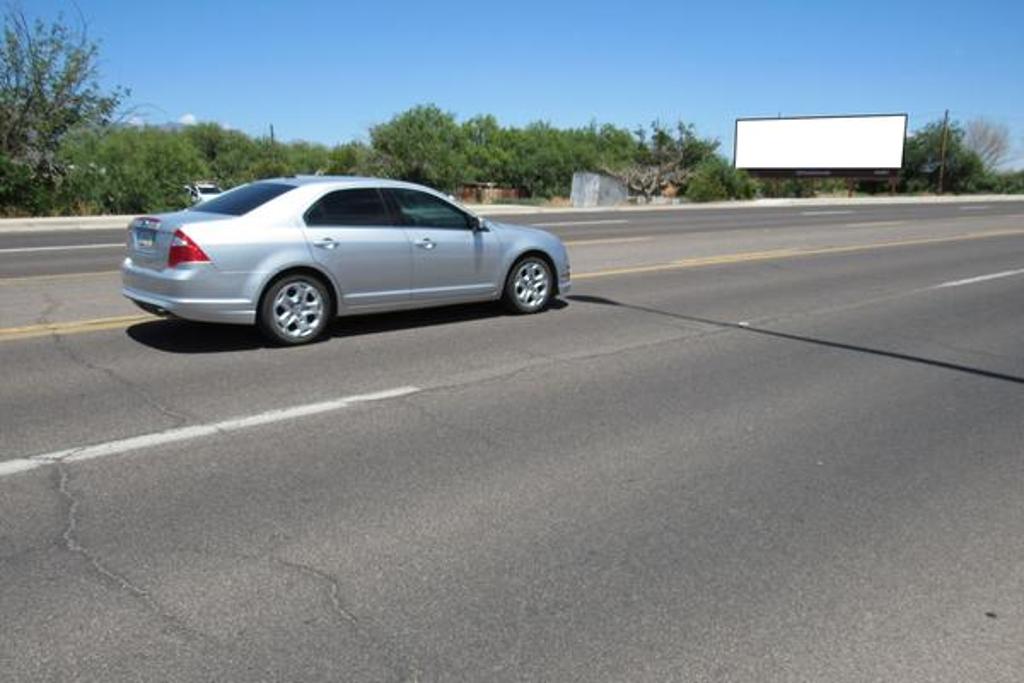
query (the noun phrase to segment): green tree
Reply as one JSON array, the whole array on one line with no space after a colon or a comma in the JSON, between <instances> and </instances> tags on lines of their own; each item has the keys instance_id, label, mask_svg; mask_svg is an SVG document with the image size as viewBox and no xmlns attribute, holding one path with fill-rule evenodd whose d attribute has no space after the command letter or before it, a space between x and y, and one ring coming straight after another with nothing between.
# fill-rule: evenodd
<instances>
[{"instance_id":1,"label":"green tree","mask_svg":"<svg viewBox=\"0 0 1024 683\"><path fill-rule=\"evenodd\" d=\"M69 137L62 151L62 159L68 170L60 189L60 209L68 213L100 213L129 214L180 209L188 203L184 188L190 181L209 176L209 170L201 155L188 137L180 133L152 128L135 128L126 127L104 131L84 130Z\"/></svg>"},{"instance_id":2,"label":"green tree","mask_svg":"<svg viewBox=\"0 0 1024 683\"><path fill-rule=\"evenodd\" d=\"M573 157L570 136L545 122L535 122L522 129L511 129L509 139L512 157L511 174L509 182L525 190L528 196L548 197L567 194L571 181L571 176L578 165Z\"/></svg>"},{"instance_id":3,"label":"green tree","mask_svg":"<svg viewBox=\"0 0 1024 683\"><path fill-rule=\"evenodd\" d=\"M501 127L496 118L491 115L482 115L471 118L462 124L462 133L465 145L466 180L482 182L494 182L506 185L519 185L513 170L514 163L509 131Z\"/></svg>"},{"instance_id":4,"label":"green tree","mask_svg":"<svg viewBox=\"0 0 1024 683\"><path fill-rule=\"evenodd\" d=\"M636 145L629 131L609 125L599 126L595 123L581 128L559 129L546 122L534 122L523 128L494 129L494 123L490 124L491 148L487 150L487 157L497 171L485 179L520 188L531 196L542 197L565 196L569 193L573 173L627 165L636 154Z\"/></svg>"},{"instance_id":5,"label":"green tree","mask_svg":"<svg viewBox=\"0 0 1024 683\"><path fill-rule=\"evenodd\" d=\"M370 161L387 176L424 184L446 191L453 191L461 181L466 180L465 143L462 129L456 122L454 115L443 111L434 105L420 105L397 115L388 122L374 126L370 131L371 142L378 159Z\"/></svg>"},{"instance_id":6,"label":"green tree","mask_svg":"<svg viewBox=\"0 0 1024 683\"><path fill-rule=\"evenodd\" d=\"M0 183L4 188L16 188L27 173L39 187L27 196L0 195L0 205L9 211L18 206L30 212L48 211L63 169L60 164L59 151L61 142L68 133L78 127L104 125L108 123L126 93L118 88L106 93L98 83L98 46L86 36L84 29L73 29L60 18L48 24L40 20L31 22L19 11L10 8L4 16L3 43L0 49L0 152L5 160L0 169L4 176Z\"/></svg>"},{"instance_id":7,"label":"green tree","mask_svg":"<svg viewBox=\"0 0 1024 683\"><path fill-rule=\"evenodd\" d=\"M366 145L358 142L351 142L332 148L329 153L326 173L332 175L352 175L365 173L369 151Z\"/></svg>"},{"instance_id":8,"label":"green tree","mask_svg":"<svg viewBox=\"0 0 1024 683\"><path fill-rule=\"evenodd\" d=\"M911 135L906 142L904 163L901 175L901 188L909 192L938 192L943 131L943 125L940 120L928 124ZM950 122L946 140L945 168L943 175L943 191L957 193L979 191L987 184L986 172L981 158L964 144L964 129L956 122Z\"/></svg>"},{"instance_id":9,"label":"green tree","mask_svg":"<svg viewBox=\"0 0 1024 683\"><path fill-rule=\"evenodd\" d=\"M256 142L250 137L238 131L226 129L215 123L202 123L184 128L184 135L197 150L209 170L210 178L228 188L252 180L251 168L259 154Z\"/></svg>"},{"instance_id":10,"label":"green tree","mask_svg":"<svg viewBox=\"0 0 1024 683\"><path fill-rule=\"evenodd\" d=\"M273 178L279 178L291 175L290 168L283 159L270 156L266 156L253 162L247 169L248 181L262 180Z\"/></svg>"},{"instance_id":11,"label":"green tree","mask_svg":"<svg viewBox=\"0 0 1024 683\"><path fill-rule=\"evenodd\" d=\"M285 162L291 174L301 174L305 175L322 174L326 172L331 163L331 151L326 145L302 141L296 141L282 146Z\"/></svg>"}]
</instances>

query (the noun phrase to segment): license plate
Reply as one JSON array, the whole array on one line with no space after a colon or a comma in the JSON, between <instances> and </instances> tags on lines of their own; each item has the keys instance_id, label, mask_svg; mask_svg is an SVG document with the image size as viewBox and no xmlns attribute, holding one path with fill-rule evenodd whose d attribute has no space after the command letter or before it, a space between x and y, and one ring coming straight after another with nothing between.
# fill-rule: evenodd
<instances>
[{"instance_id":1,"label":"license plate","mask_svg":"<svg viewBox=\"0 0 1024 683\"><path fill-rule=\"evenodd\" d=\"M152 248L155 244L155 236L156 234L154 230L137 228L135 231L135 243L138 248L147 249Z\"/></svg>"}]
</instances>

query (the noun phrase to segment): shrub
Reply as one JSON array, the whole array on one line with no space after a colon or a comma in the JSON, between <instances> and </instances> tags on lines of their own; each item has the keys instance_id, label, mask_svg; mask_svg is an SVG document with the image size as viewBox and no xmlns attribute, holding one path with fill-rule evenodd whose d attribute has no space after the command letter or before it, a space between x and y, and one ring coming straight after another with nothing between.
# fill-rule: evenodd
<instances>
[{"instance_id":1,"label":"shrub","mask_svg":"<svg viewBox=\"0 0 1024 683\"><path fill-rule=\"evenodd\" d=\"M751 199L755 193L755 184L744 171L737 170L721 157L714 155L699 163L687 181L685 193L686 198L694 202L705 202L732 199Z\"/></svg>"},{"instance_id":2,"label":"shrub","mask_svg":"<svg viewBox=\"0 0 1024 683\"><path fill-rule=\"evenodd\" d=\"M1005 194L1024 194L1024 170L997 174L994 184L993 191Z\"/></svg>"},{"instance_id":3,"label":"shrub","mask_svg":"<svg viewBox=\"0 0 1024 683\"><path fill-rule=\"evenodd\" d=\"M8 216L37 213L41 213L49 208L47 193L42 183L34 182L32 170L26 165L13 162L0 152L0 215Z\"/></svg>"},{"instance_id":4,"label":"shrub","mask_svg":"<svg viewBox=\"0 0 1024 683\"><path fill-rule=\"evenodd\" d=\"M60 186L60 212L67 213L79 207L88 207L91 212L124 214L180 209L188 203L183 186L208 175L208 169L196 148L183 134L153 128L121 128L103 131L82 131L68 139L61 150L67 172Z\"/></svg>"}]
</instances>

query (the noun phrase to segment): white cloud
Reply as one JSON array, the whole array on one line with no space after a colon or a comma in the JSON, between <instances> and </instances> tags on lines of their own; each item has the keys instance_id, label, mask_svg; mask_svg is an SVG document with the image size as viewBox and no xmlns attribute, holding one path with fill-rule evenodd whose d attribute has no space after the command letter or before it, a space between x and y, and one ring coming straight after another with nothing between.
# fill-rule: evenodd
<instances>
[{"instance_id":1,"label":"white cloud","mask_svg":"<svg viewBox=\"0 0 1024 683\"><path fill-rule=\"evenodd\" d=\"M130 117L127 122L128 125L135 127L141 127L145 125L145 120L141 117L136 115Z\"/></svg>"},{"instance_id":2,"label":"white cloud","mask_svg":"<svg viewBox=\"0 0 1024 683\"><path fill-rule=\"evenodd\" d=\"M197 119L195 115L191 113L186 113L179 118L178 122L183 125L188 126L194 125L197 123Z\"/></svg>"}]
</instances>

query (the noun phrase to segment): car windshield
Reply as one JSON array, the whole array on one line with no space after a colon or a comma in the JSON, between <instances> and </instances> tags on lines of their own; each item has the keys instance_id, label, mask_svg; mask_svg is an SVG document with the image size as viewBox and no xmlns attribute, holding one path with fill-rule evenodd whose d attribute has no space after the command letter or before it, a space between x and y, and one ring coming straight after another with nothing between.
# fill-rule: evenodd
<instances>
[{"instance_id":1,"label":"car windshield","mask_svg":"<svg viewBox=\"0 0 1024 683\"><path fill-rule=\"evenodd\" d=\"M238 216L244 215L275 198L293 189L295 186L279 183L259 182L242 186L216 196L195 206L194 210L198 211Z\"/></svg>"}]
</instances>

